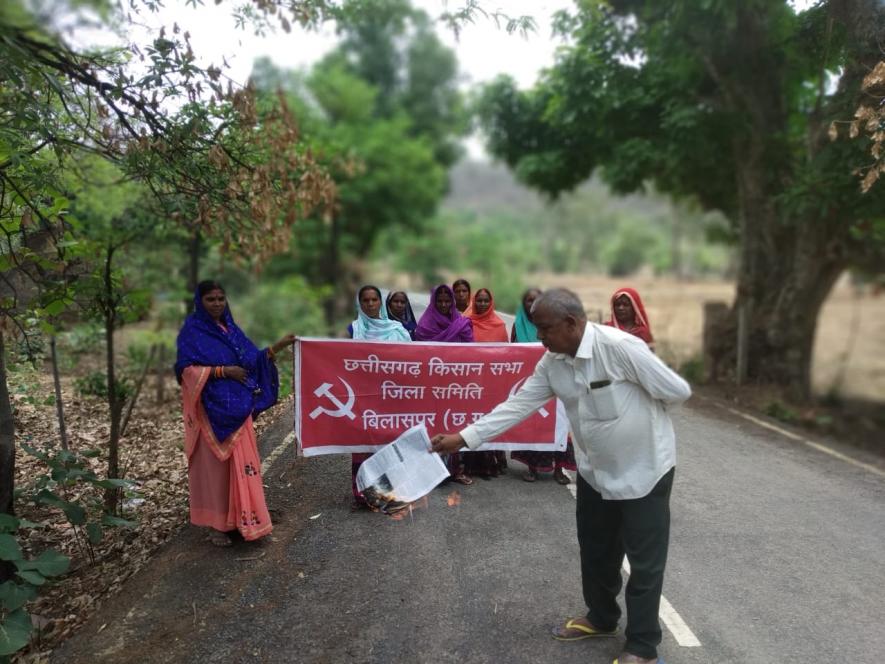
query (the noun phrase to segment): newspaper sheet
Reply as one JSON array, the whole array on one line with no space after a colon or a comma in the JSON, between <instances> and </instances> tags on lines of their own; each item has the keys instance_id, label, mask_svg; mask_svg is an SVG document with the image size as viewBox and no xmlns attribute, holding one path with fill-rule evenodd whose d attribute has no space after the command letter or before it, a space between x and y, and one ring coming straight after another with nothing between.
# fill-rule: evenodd
<instances>
[{"instance_id":1,"label":"newspaper sheet","mask_svg":"<svg viewBox=\"0 0 885 664\"><path fill-rule=\"evenodd\" d=\"M448 476L449 472L438 454L429 452L431 444L425 425L419 424L407 430L391 443L382 448L363 463L358 472L356 480L358 490L362 492L370 506L388 513L394 512L427 494Z\"/></svg>"}]
</instances>

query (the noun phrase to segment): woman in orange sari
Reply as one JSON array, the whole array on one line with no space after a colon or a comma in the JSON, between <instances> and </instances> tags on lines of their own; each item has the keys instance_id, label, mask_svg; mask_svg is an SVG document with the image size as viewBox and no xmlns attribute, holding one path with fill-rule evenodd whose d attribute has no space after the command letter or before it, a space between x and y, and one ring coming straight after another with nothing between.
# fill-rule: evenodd
<instances>
[{"instance_id":1,"label":"woman in orange sari","mask_svg":"<svg viewBox=\"0 0 885 664\"><path fill-rule=\"evenodd\" d=\"M474 338L474 342L508 342L509 340L505 322L496 314L493 296L488 288L480 288L475 293L470 307L463 314L472 321ZM465 470L469 475L477 476L483 479L489 479L505 472L507 467L506 454L502 451L464 452Z\"/></svg>"},{"instance_id":2,"label":"woman in orange sari","mask_svg":"<svg viewBox=\"0 0 885 664\"><path fill-rule=\"evenodd\" d=\"M463 314L473 322L474 342L509 342L505 323L496 313L493 296L488 288L480 288L474 295L471 305Z\"/></svg>"},{"instance_id":3,"label":"woman in orange sari","mask_svg":"<svg viewBox=\"0 0 885 664\"><path fill-rule=\"evenodd\" d=\"M228 307L224 290L216 281L204 281L199 284L194 302L194 313L189 316L178 336L178 354L175 369L182 388L185 435L185 450L188 460L191 524L210 528L209 540L216 546L229 546L233 543L228 533L238 530L245 540L255 540L270 533L273 526L265 503L259 458L252 419L277 402L279 382L274 360L275 354L293 343L294 335L287 335L272 346L262 350L258 350L235 323Z\"/></svg>"}]
</instances>

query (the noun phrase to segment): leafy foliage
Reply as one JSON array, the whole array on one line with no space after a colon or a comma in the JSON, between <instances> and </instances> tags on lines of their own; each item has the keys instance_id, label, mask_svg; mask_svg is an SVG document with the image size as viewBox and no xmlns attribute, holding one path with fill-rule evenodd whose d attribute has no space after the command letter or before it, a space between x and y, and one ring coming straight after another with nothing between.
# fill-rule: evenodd
<instances>
[{"instance_id":1,"label":"leafy foliage","mask_svg":"<svg viewBox=\"0 0 885 664\"><path fill-rule=\"evenodd\" d=\"M349 292L358 278L359 265L349 273L347 265L366 257L382 229L418 232L432 215L446 188L446 170L460 154L454 140L468 128L461 96L457 89L457 63L454 53L439 42L426 15L411 8L407 1L368 3L338 18L342 44L305 75L281 71L265 60L256 63L251 82L264 93L265 103L273 103L272 89L284 89L286 102L297 111L317 161L328 169L337 186L336 204L329 214L304 222L291 246L294 263L282 257L268 267L276 274L291 274L292 267L308 277L315 284L336 285L341 292ZM329 316L335 302L326 303L328 323L336 316Z\"/></svg>"},{"instance_id":2,"label":"leafy foliage","mask_svg":"<svg viewBox=\"0 0 885 664\"><path fill-rule=\"evenodd\" d=\"M133 527L135 522L101 513L102 502L99 491L111 486L130 489L131 483L121 480L101 480L89 468L85 456L47 446L43 451L23 444L27 452L43 461L47 471L36 477L30 487L19 489L22 496L36 505L61 511L76 533L82 550L94 561L94 546L100 543L105 527ZM11 655L27 645L32 631L31 620L25 608L26 603L34 599L41 587L66 573L71 560L54 549L47 549L32 557L22 549L18 539L27 540L20 535L29 529L43 526L6 514L0 514L0 561L10 562L15 568L15 577L0 584L0 657ZM90 486L97 491L83 493L82 488ZM91 457L97 453L85 453Z\"/></svg>"},{"instance_id":3,"label":"leafy foliage","mask_svg":"<svg viewBox=\"0 0 885 664\"><path fill-rule=\"evenodd\" d=\"M614 195L596 178L550 203L516 182L505 168L480 162L461 162L451 172L452 187L439 214L426 223L420 233L382 232L371 254L376 270L394 270L424 288L463 274L494 292L498 308L514 311L534 272L632 274L639 268L686 277L729 274L733 261L726 220L720 214L706 213L688 201L677 204L657 192L638 193L625 197Z\"/></svg>"},{"instance_id":4,"label":"leafy foliage","mask_svg":"<svg viewBox=\"0 0 885 664\"><path fill-rule=\"evenodd\" d=\"M863 160L864 144L826 140L828 125L854 111L863 95L862 80L880 59L882 4L867 0L821 2L799 13L787 2L677 2L666 5L643 0L582 3L575 12L559 14L556 30L568 41L558 52L557 61L532 90L520 91L511 79L500 79L485 90L479 104L491 151L509 165L521 180L553 196L571 189L596 171L619 192L635 191L653 183L658 191L698 201L705 209L721 211L729 219L741 246L737 307L752 309L751 374L759 379L792 386L799 397L809 394L811 350L817 311L839 274L847 267L881 271L885 261L885 244L876 232L885 211L885 194L880 190L860 197L853 172ZM723 330L721 355L734 351L732 329Z\"/></svg>"}]
</instances>

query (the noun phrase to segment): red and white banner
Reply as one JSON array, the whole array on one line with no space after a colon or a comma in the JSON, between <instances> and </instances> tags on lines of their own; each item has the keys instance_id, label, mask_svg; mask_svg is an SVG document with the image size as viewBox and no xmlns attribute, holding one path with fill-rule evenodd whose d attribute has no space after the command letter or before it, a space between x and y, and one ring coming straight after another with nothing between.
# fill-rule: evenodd
<instances>
[{"instance_id":1,"label":"red and white banner","mask_svg":"<svg viewBox=\"0 0 885 664\"><path fill-rule=\"evenodd\" d=\"M404 343L302 338L297 341L295 355L296 435L305 456L335 453L373 452L415 424L424 423L430 435L458 431L487 413L518 390L532 372L545 350L540 344L508 344L504 343L454 344L423 342ZM566 447L567 422L563 408L556 400L552 400L536 413L481 449L562 451Z\"/></svg>"}]
</instances>

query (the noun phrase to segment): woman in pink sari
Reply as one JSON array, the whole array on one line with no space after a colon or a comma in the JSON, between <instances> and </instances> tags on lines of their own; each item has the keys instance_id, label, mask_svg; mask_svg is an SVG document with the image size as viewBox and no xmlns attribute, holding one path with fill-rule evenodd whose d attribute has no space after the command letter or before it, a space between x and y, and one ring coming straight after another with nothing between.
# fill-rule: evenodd
<instances>
[{"instance_id":1,"label":"woman in pink sari","mask_svg":"<svg viewBox=\"0 0 885 664\"><path fill-rule=\"evenodd\" d=\"M276 354L294 341L294 336L288 335L270 347L259 351L235 323L228 307L224 290L217 282L205 281L199 284L194 302L194 313L189 316L179 334L176 374L181 384L185 432L185 450L188 460L191 524L210 528L209 540L216 546L230 546L232 541L228 533L238 530L245 540L255 540L270 533L273 526L265 503L259 458L252 419L277 402L279 382L274 360Z\"/></svg>"}]
</instances>

